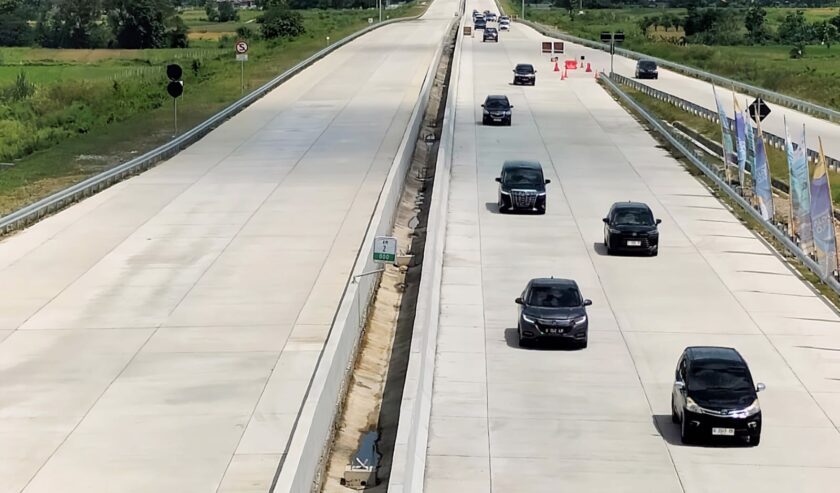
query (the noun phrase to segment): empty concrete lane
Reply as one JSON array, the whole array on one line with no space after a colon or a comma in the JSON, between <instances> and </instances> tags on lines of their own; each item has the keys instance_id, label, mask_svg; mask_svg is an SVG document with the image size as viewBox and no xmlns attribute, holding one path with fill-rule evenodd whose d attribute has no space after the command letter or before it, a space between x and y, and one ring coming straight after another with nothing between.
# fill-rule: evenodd
<instances>
[{"instance_id":1,"label":"empty concrete lane","mask_svg":"<svg viewBox=\"0 0 840 493\"><path fill-rule=\"evenodd\" d=\"M216 492L267 491L289 440L290 431L384 181L405 130L427 68L456 7L454 0L436 0L423 18L378 29L326 57L170 161L64 211L0 243L0 492Z\"/></svg>"},{"instance_id":2,"label":"empty concrete lane","mask_svg":"<svg viewBox=\"0 0 840 493\"><path fill-rule=\"evenodd\" d=\"M547 492L707 493L725 491L824 492L840 481L840 400L834 372L840 357L839 315L810 290L767 246L749 231L594 82L591 74L577 73L563 82L539 53L539 35L517 24L496 44L464 39L458 98L431 419L424 489L430 492ZM759 447L684 446L670 417L670 396L676 363L684 347L691 345L732 345L746 357L756 380L768 384L760 398L765 419ZM589 310L589 348L580 351L518 347L516 299L530 278L549 276L577 279L584 296L595 301ZM658 257L607 256L603 244L603 218L613 201L646 201L663 223ZM550 180L546 215L498 214L495 179L505 159L538 159ZM512 127L482 127L480 105L488 94L508 94L514 107ZM536 87L511 86L514 64L531 62L539 68ZM466 10L492 8L490 3L468 2Z\"/></svg>"}]
</instances>

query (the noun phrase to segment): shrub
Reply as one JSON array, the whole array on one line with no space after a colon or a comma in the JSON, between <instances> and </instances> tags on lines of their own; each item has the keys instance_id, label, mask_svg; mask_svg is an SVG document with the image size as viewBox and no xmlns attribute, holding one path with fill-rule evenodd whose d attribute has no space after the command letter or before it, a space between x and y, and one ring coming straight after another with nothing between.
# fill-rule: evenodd
<instances>
[{"instance_id":1,"label":"shrub","mask_svg":"<svg viewBox=\"0 0 840 493\"><path fill-rule=\"evenodd\" d=\"M285 9L277 8L272 8L262 16L261 30L263 37L267 39L284 38L294 38L304 33L305 31L301 14L297 12Z\"/></svg>"}]
</instances>

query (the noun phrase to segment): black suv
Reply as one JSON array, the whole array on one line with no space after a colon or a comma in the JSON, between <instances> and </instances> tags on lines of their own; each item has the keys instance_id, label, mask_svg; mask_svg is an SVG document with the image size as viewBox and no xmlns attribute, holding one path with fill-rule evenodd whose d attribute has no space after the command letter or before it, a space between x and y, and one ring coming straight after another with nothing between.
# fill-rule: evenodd
<instances>
[{"instance_id":1,"label":"black suv","mask_svg":"<svg viewBox=\"0 0 840 493\"><path fill-rule=\"evenodd\" d=\"M672 421L680 424L682 443L689 443L704 437L737 437L745 439L749 445L755 446L759 444L762 424L762 417L757 393L766 387L761 383L754 385L748 365L741 355L733 348L696 346L685 349L677 365L671 399Z\"/></svg>"},{"instance_id":2,"label":"black suv","mask_svg":"<svg viewBox=\"0 0 840 493\"><path fill-rule=\"evenodd\" d=\"M660 219L655 219L650 209L646 204L637 202L620 202L612 205L607 217L603 218L604 226L604 242L608 254L612 254L618 251L640 251L652 256L658 255L658 244L659 238L658 225L662 223Z\"/></svg>"},{"instance_id":3,"label":"black suv","mask_svg":"<svg viewBox=\"0 0 840 493\"><path fill-rule=\"evenodd\" d=\"M522 84L529 85L535 85L536 76L535 78L536 71L533 65L529 64L517 64L513 71L514 75L513 84L516 85Z\"/></svg>"},{"instance_id":4,"label":"black suv","mask_svg":"<svg viewBox=\"0 0 840 493\"><path fill-rule=\"evenodd\" d=\"M498 203L499 211L503 213L507 211L517 210L522 211L533 211L543 215L546 211L546 190L545 185L551 182L545 178L540 163L529 161L504 161L501 176L495 179L499 183L498 194Z\"/></svg>"},{"instance_id":5,"label":"black suv","mask_svg":"<svg viewBox=\"0 0 840 493\"><path fill-rule=\"evenodd\" d=\"M580 349L588 346L588 319L585 307L592 305L591 301L583 298L575 281L566 279L540 278L530 280L520 298L514 300L520 307L519 311L518 330L519 345L524 346L533 341L548 340L558 340L573 341Z\"/></svg>"},{"instance_id":6,"label":"black suv","mask_svg":"<svg viewBox=\"0 0 840 493\"><path fill-rule=\"evenodd\" d=\"M658 79L658 70L657 66L655 62L651 60L643 60L638 61L636 66L635 73L635 78L639 79L644 78Z\"/></svg>"},{"instance_id":7,"label":"black suv","mask_svg":"<svg viewBox=\"0 0 840 493\"><path fill-rule=\"evenodd\" d=\"M513 107L506 96L502 95L491 95L486 98L485 102L481 105L483 109L483 117L482 122L486 125L493 123L499 123L508 126L512 123L511 111Z\"/></svg>"},{"instance_id":8,"label":"black suv","mask_svg":"<svg viewBox=\"0 0 840 493\"><path fill-rule=\"evenodd\" d=\"M482 29L482 30L486 28L486 20L483 18L479 17L474 20L474 29L477 30Z\"/></svg>"},{"instance_id":9,"label":"black suv","mask_svg":"<svg viewBox=\"0 0 840 493\"><path fill-rule=\"evenodd\" d=\"M498 32L496 28L486 27L484 30L483 37L482 41L485 42L489 40L496 42L498 42Z\"/></svg>"}]
</instances>

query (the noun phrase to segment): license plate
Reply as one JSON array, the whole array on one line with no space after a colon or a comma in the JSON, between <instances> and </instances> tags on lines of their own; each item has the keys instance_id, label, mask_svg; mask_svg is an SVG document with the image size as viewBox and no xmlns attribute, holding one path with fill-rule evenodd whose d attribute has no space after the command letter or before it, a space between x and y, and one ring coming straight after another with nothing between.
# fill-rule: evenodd
<instances>
[{"instance_id":1,"label":"license plate","mask_svg":"<svg viewBox=\"0 0 840 493\"><path fill-rule=\"evenodd\" d=\"M639 240L630 240L626 242L628 246L641 246L641 241Z\"/></svg>"},{"instance_id":2,"label":"license plate","mask_svg":"<svg viewBox=\"0 0 840 493\"><path fill-rule=\"evenodd\" d=\"M712 428L712 435L723 436L734 436L735 432L736 431L732 428Z\"/></svg>"},{"instance_id":3,"label":"license plate","mask_svg":"<svg viewBox=\"0 0 840 493\"><path fill-rule=\"evenodd\" d=\"M501 120L501 118L493 118L493 121L498 122L502 121Z\"/></svg>"},{"instance_id":4,"label":"license plate","mask_svg":"<svg viewBox=\"0 0 840 493\"><path fill-rule=\"evenodd\" d=\"M561 334L563 333L563 329L559 328L552 328L548 329L548 331L549 334Z\"/></svg>"}]
</instances>

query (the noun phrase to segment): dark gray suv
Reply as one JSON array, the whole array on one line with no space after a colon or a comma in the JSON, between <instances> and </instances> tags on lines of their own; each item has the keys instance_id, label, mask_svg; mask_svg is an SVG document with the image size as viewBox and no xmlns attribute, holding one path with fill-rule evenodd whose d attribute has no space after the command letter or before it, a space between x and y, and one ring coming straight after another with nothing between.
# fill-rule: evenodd
<instances>
[{"instance_id":1,"label":"dark gray suv","mask_svg":"<svg viewBox=\"0 0 840 493\"><path fill-rule=\"evenodd\" d=\"M579 348L586 348L588 344L588 318L585 307L593 303L589 300L583 298L574 280L552 278L533 278L527 285L521 296L514 301L520 306L519 312L518 329L519 346L525 346L531 342L550 340L563 340L572 342Z\"/></svg>"}]
</instances>

